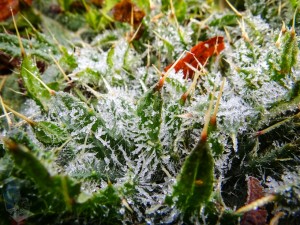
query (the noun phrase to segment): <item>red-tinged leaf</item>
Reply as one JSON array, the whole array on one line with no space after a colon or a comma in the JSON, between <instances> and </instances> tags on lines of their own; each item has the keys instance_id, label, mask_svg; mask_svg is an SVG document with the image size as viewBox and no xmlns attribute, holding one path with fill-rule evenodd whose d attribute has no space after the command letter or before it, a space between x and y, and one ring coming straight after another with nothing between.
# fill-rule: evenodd
<instances>
[{"instance_id":1,"label":"red-tinged leaf","mask_svg":"<svg viewBox=\"0 0 300 225\"><path fill-rule=\"evenodd\" d=\"M3 21L8 18L11 17L12 13L14 14L18 12L19 10L19 1L17 0L2 0L0 4L0 21Z\"/></svg>"},{"instance_id":2,"label":"red-tinged leaf","mask_svg":"<svg viewBox=\"0 0 300 225\"><path fill-rule=\"evenodd\" d=\"M264 197L264 193L263 188L260 183L258 179L254 177L250 176L249 175L247 182L248 191L247 204L248 204L261 198Z\"/></svg>"},{"instance_id":3,"label":"red-tinged leaf","mask_svg":"<svg viewBox=\"0 0 300 225\"><path fill-rule=\"evenodd\" d=\"M252 210L248 212L245 213L242 218L240 225L266 225L266 222L268 214L266 210L262 207L262 208L256 210ZM249 176L247 181L248 193L247 200L246 204L249 204L263 197L264 197L264 190L259 181L257 178Z\"/></svg>"},{"instance_id":4,"label":"red-tinged leaf","mask_svg":"<svg viewBox=\"0 0 300 225\"><path fill-rule=\"evenodd\" d=\"M263 209L257 209L259 210L254 210L247 212L244 214L242 219L240 225L266 225L267 213L267 211Z\"/></svg>"},{"instance_id":5,"label":"red-tinged leaf","mask_svg":"<svg viewBox=\"0 0 300 225\"><path fill-rule=\"evenodd\" d=\"M198 68L200 62L203 66L204 65L208 58L214 55L218 55L225 47L223 39L225 38L218 36L216 36L206 41L202 42L199 43L192 48L185 56L185 57L178 61L178 62L174 67L175 71L178 72L179 70L183 70L184 78L188 77L192 79L194 72L187 64L188 64L195 68ZM163 70L167 71L172 65L173 67L173 63L169 65Z\"/></svg>"},{"instance_id":6,"label":"red-tinged leaf","mask_svg":"<svg viewBox=\"0 0 300 225\"><path fill-rule=\"evenodd\" d=\"M3 21L12 16L12 14L14 14L18 13L19 9L19 5L20 1L18 0L1 0L0 3L0 21ZM30 5L32 4L32 0L21 0L24 2L28 5Z\"/></svg>"}]
</instances>

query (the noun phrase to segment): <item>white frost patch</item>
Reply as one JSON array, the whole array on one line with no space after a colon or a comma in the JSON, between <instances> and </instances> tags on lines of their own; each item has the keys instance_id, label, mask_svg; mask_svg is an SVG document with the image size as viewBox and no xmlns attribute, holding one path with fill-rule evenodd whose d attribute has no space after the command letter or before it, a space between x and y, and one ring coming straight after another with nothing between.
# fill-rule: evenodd
<instances>
[{"instance_id":1,"label":"white frost patch","mask_svg":"<svg viewBox=\"0 0 300 225\"><path fill-rule=\"evenodd\" d=\"M246 117L250 117L254 115L255 115L255 113L253 109L239 97L234 95L229 98L223 98L220 105L218 115L217 113L218 119L218 121L223 121L219 123L218 122L218 126L222 127L222 129L232 132L236 131L239 132L245 131L248 127L247 126L249 122Z\"/></svg>"},{"instance_id":2,"label":"white frost patch","mask_svg":"<svg viewBox=\"0 0 300 225\"><path fill-rule=\"evenodd\" d=\"M88 68L92 69L92 70L100 72L101 74L105 74L108 68L108 65L106 60L107 58L107 52L103 52L99 53L96 48L87 47L85 48L81 48L80 51L76 57L77 62L78 66L73 72L73 74L75 74Z\"/></svg>"}]
</instances>

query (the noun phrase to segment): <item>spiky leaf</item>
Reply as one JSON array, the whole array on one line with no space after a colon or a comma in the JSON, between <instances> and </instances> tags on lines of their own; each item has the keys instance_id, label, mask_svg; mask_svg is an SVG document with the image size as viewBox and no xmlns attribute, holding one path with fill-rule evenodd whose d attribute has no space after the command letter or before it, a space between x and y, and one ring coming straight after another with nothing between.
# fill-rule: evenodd
<instances>
[{"instance_id":1,"label":"spiky leaf","mask_svg":"<svg viewBox=\"0 0 300 225\"><path fill-rule=\"evenodd\" d=\"M213 176L214 162L211 151L207 143L200 141L199 142L190 154L186 159L183 165L172 194L172 199L176 198L175 205L179 208L186 214L190 214L194 211L200 208L200 206L208 202L212 192L213 188L213 183L214 179Z\"/></svg>"},{"instance_id":2,"label":"spiky leaf","mask_svg":"<svg viewBox=\"0 0 300 225\"><path fill-rule=\"evenodd\" d=\"M37 139L43 143L48 144L59 144L65 142L68 138L69 136L67 132L56 124L52 122L44 121L38 121L40 122L36 122L36 123L33 127Z\"/></svg>"},{"instance_id":3,"label":"spiky leaf","mask_svg":"<svg viewBox=\"0 0 300 225\"><path fill-rule=\"evenodd\" d=\"M139 101L137 109L137 115L141 118L140 127L141 129L146 128L148 131L148 135L151 141L156 142L158 141L158 137L162 120L162 109L163 101L162 96L160 91L156 90L156 86L153 86L149 91L144 94L144 95Z\"/></svg>"},{"instance_id":4,"label":"spiky leaf","mask_svg":"<svg viewBox=\"0 0 300 225\"><path fill-rule=\"evenodd\" d=\"M48 110L48 102L51 97L51 96L49 92L36 78L36 77L40 79L39 71L33 60L32 60L30 56L25 55L22 62L21 69L21 76L27 91L30 97L46 111Z\"/></svg>"}]
</instances>

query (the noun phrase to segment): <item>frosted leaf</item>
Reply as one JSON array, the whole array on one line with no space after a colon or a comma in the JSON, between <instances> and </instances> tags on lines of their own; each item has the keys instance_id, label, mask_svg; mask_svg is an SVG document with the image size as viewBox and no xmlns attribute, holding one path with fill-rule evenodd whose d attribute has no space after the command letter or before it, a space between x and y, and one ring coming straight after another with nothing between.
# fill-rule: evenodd
<instances>
[{"instance_id":1,"label":"frosted leaf","mask_svg":"<svg viewBox=\"0 0 300 225\"><path fill-rule=\"evenodd\" d=\"M253 108L248 104L240 97L236 95L230 90L230 86L225 84L224 91L220 105L218 115L217 115L219 119L218 126L220 126L221 130L225 130L229 132L229 133L236 132L240 132L246 130L247 128L248 123L250 122L249 119L257 114Z\"/></svg>"},{"instance_id":2,"label":"frosted leaf","mask_svg":"<svg viewBox=\"0 0 300 225\"><path fill-rule=\"evenodd\" d=\"M157 47L161 50L163 54L161 55L167 55L168 51L168 49L163 47L167 44L163 43L165 42L169 43L166 45L171 45L174 50L175 51L172 51L173 56L178 56L185 50L179 35L178 29L174 26L172 25L168 25L167 21L166 23L167 17L162 17L158 22L157 26L153 27L153 31L155 32L155 39L152 45ZM185 43L190 44L191 44L191 39L189 34L193 32L190 26L185 26L187 27L180 27L181 31L181 32L186 35L183 35ZM164 58L161 60L163 61L166 59Z\"/></svg>"},{"instance_id":3,"label":"frosted leaf","mask_svg":"<svg viewBox=\"0 0 300 225\"><path fill-rule=\"evenodd\" d=\"M119 31L121 30L111 30L107 31L102 32L104 33L99 34L95 37L91 43L91 46L95 46L105 44L107 44L106 39L110 45L109 39L110 41L111 39L111 41L115 39L117 39L118 35L119 36L124 34Z\"/></svg>"},{"instance_id":4,"label":"frosted leaf","mask_svg":"<svg viewBox=\"0 0 300 225\"><path fill-rule=\"evenodd\" d=\"M85 47L87 48L82 48L77 52L76 59L78 67L73 71L73 75L88 68L101 73L101 74L105 74L108 68L106 61L107 56L107 52L103 52L99 53L96 48L89 47Z\"/></svg>"},{"instance_id":5,"label":"frosted leaf","mask_svg":"<svg viewBox=\"0 0 300 225\"><path fill-rule=\"evenodd\" d=\"M130 43L126 39L131 25L117 24L111 29L101 31L91 42L77 45L75 54L70 48L68 52L76 58L77 67L69 74L75 85L67 93L59 92L51 98L51 106L48 113L42 112L33 101L26 101L20 112L37 120L51 121L67 128L72 138L56 148L44 146L35 138L31 128L22 125L33 143L45 151L41 151L37 157L43 159L51 174L64 173L81 183L82 191L91 194L108 187L108 180L112 183L120 196L127 200L133 211L133 215L123 206L117 210L121 215L124 225L131 222L155 224L183 223L183 216L176 208L165 204L165 196L171 194L182 165L184 161L199 140L199 136L202 130L212 91L215 84L216 90L212 99L215 106L222 78L227 77L217 116L217 128L209 134L208 145L213 149L216 145L217 151L224 146L224 153L214 152L216 177L220 179L214 188L214 193L209 206L214 205L216 196L235 168L237 157L241 166L248 160L244 151L239 151L238 147L248 146L248 139L245 135L257 128L261 117L272 116L271 108L290 99L289 93L295 82L300 78L299 65L295 66L290 73L278 82L273 79L275 71L280 71L282 48L274 46L280 32L281 20L278 21L276 1L267 5L256 1L246 0L246 4L250 9L272 13L274 18L269 17L253 16L250 10L243 12L244 27L251 41L247 43L241 35L241 28L234 22L226 28L232 41L219 56L212 58L206 68L207 74L200 79L193 92L183 106L179 102L181 96L190 86L193 81L184 79L183 71L170 70L161 92L163 101L161 117L162 121L157 140L153 141L149 134L150 119L142 124L141 119L137 114L137 101L160 79L160 74L150 65L155 64L161 72L170 63L174 62L184 50L188 50L200 40L219 35L226 39L225 27L211 26L210 22L228 15L226 11L212 13L212 7L204 2L197 5L196 9L187 3L187 12L197 12L200 19L187 20L177 25L169 18L170 10L161 17L161 0L153 0L151 9L143 22L147 29L147 35ZM295 184L299 183L296 172L286 172L281 179L270 179L268 184L270 191L282 195L297 207L291 196L300 190ZM52 82L57 74L57 67L49 64L49 71L43 74L46 82ZM208 216L205 209L201 214L202 219L192 215L191 223L204 223ZM289 16L286 4L280 4L283 19L290 23L287 19L292 17L293 11ZM158 116L151 106L145 106L141 111L150 116ZM269 144L271 148L283 147L283 140ZM64 101L61 96L69 96L71 101ZM85 96L81 100L71 95ZM109 209L105 207L105 216L109 215ZM1 134L7 135L6 131L1 130ZM280 22L269 23L269 20Z\"/></svg>"},{"instance_id":6,"label":"frosted leaf","mask_svg":"<svg viewBox=\"0 0 300 225\"><path fill-rule=\"evenodd\" d=\"M88 194L90 194L90 195L100 190L99 183L94 181L87 181L83 182L81 186L81 190Z\"/></svg>"},{"instance_id":7,"label":"frosted leaf","mask_svg":"<svg viewBox=\"0 0 300 225\"><path fill-rule=\"evenodd\" d=\"M32 119L38 120L42 120L41 111L40 107L36 104L36 102L30 99L24 102L20 111L20 113L21 113L27 117L31 118Z\"/></svg>"},{"instance_id":8,"label":"frosted leaf","mask_svg":"<svg viewBox=\"0 0 300 225\"><path fill-rule=\"evenodd\" d=\"M88 135L91 131L92 127L95 123L97 119L95 118L97 117L92 117L89 119L91 119L89 124L85 126L84 125L81 129L73 131L71 134L71 136L76 136L80 134L84 135ZM75 116L74 116L75 118L77 117ZM81 116L84 114L80 115Z\"/></svg>"},{"instance_id":9,"label":"frosted leaf","mask_svg":"<svg viewBox=\"0 0 300 225\"><path fill-rule=\"evenodd\" d=\"M286 88L283 87L276 82L275 81L272 81L268 82L264 82L260 89L256 90L254 90L251 97L249 97L253 100L255 100L256 104L263 105L267 108L272 104L275 102L278 102L284 99L287 94L288 93Z\"/></svg>"},{"instance_id":10,"label":"frosted leaf","mask_svg":"<svg viewBox=\"0 0 300 225\"><path fill-rule=\"evenodd\" d=\"M94 171L99 171L100 162L96 156L96 154L94 153L82 152L78 154L77 154L75 158L75 159L72 160L65 169L65 172L71 176L72 177L83 178L89 176Z\"/></svg>"},{"instance_id":11,"label":"frosted leaf","mask_svg":"<svg viewBox=\"0 0 300 225\"><path fill-rule=\"evenodd\" d=\"M116 70L120 70L122 68L124 59L124 55L128 47L128 43L125 39L121 39L115 46L114 51L113 61L114 63L114 67Z\"/></svg>"}]
</instances>

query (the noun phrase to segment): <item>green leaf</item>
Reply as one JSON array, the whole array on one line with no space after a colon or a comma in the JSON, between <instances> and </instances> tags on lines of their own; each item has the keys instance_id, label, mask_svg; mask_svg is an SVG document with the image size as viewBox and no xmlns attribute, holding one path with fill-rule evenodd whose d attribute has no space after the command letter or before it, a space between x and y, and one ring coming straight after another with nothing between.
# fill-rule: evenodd
<instances>
[{"instance_id":1,"label":"green leaf","mask_svg":"<svg viewBox=\"0 0 300 225\"><path fill-rule=\"evenodd\" d=\"M214 176L213 175L214 166L214 162L211 151L207 143L199 141L199 142L190 154L186 159L183 165L172 194L172 198L176 199L174 204L186 214L190 214L194 211L199 209L203 204L207 203L212 193L213 187Z\"/></svg>"},{"instance_id":2,"label":"green leaf","mask_svg":"<svg viewBox=\"0 0 300 225\"><path fill-rule=\"evenodd\" d=\"M27 147L14 141L11 139L5 138L3 140L5 147L10 151L8 152L12 155L16 165L24 171L27 175L29 177L34 180L34 181L40 188L45 189L46 189L52 186L52 180L50 174L44 166L30 151Z\"/></svg>"},{"instance_id":3,"label":"green leaf","mask_svg":"<svg viewBox=\"0 0 300 225\"><path fill-rule=\"evenodd\" d=\"M28 55L33 55L38 57L46 61L51 61L51 56L50 58L49 54L53 54L54 55L58 53L58 51L57 47L42 34L36 32L36 38L32 40L22 39L22 41L25 51ZM19 45L18 38L16 35L6 34L0 33L0 50L1 50L14 57L21 57Z\"/></svg>"},{"instance_id":4,"label":"green leaf","mask_svg":"<svg viewBox=\"0 0 300 225\"><path fill-rule=\"evenodd\" d=\"M298 48L297 38L296 34L292 34L292 32L286 32L283 38L282 45L283 43L282 49L283 49L281 57L281 64L280 62L281 73L285 74L290 72L293 66L296 65L297 61L297 57L299 49Z\"/></svg>"},{"instance_id":5,"label":"green leaf","mask_svg":"<svg viewBox=\"0 0 300 225\"><path fill-rule=\"evenodd\" d=\"M29 56L25 55L22 62L21 67L21 76L29 96L46 111L48 111L48 102L51 97L49 90L46 89L34 76L34 74L37 78L41 79L38 68L37 67L33 61Z\"/></svg>"},{"instance_id":6,"label":"green leaf","mask_svg":"<svg viewBox=\"0 0 300 225\"><path fill-rule=\"evenodd\" d=\"M270 58L269 63L270 65L273 69L272 80L277 81L281 81L287 74L291 73L293 67L297 65L297 58L299 50L297 40L297 36L290 31L287 31L282 38L281 43L281 48L280 46L281 51L279 56L275 59L277 63L274 65L272 57L270 54Z\"/></svg>"},{"instance_id":7,"label":"green leaf","mask_svg":"<svg viewBox=\"0 0 300 225\"><path fill-rule=\"evenodd\" d=\"M210 134L208 142L210 143L211 147L211 151L213 152L214 156L220 156L222 155L224 151L224 147L220 142L217 137L218 133L212 132L210 133L212 134Z\"/></svg>"},{"instance_id":8,"label":"green leaf","mask_svg":"<svg viewBox=\"0 0 300 225\"><path fill-rule=\"evenodd\" d=\"M15 35L0 33L0 50L1 50L14 57L17 56L21 57L20 51L18 39L16 35ZM23 44L25 48L26 50L26 48L29 44L28 40L22 40Z\"/></svg>"},{"instance_id":9,"label":"green leaf","mask_svg":"<svg viewBox=\"0 0 300 225\"><path fill-rule=\"evenodd\" d=\"M80 82L84 83L85 84L89 84L98 85L99 83L100 76L98 72L91 70L93 69L87 68L86 69L78 73L77 74L78 79L79 77Z\"/></svg>"},{"instance_id":10,"label":"green leaf","mask_svg":"<svg viewBox=\"0 0 300 225\"><path fill-rule=\"evenodd\" d=\"M91 28L96 31L98 31L104 28L105 28L106 23L103 20L103 19L100 14L98 10L92 7L89 7L85 15L86 21Z\"/></svg>"},{"instance_id":11,"label":"green leaf","mask_svg":"<svg viewBox=\"0 0 300 225\"><path fill-rule=\"evenodd\" d=\"M150 1L143 1L137 0L133 0L132 2L137 5L140 9L146 12L150 12L151 8L150 10Z\"/></svg>"},{"instance_id":12,"label":"green leaf","mask_svg":"<svg viewBox=\"0 0 300 225\"><path fill-rule=\"evenodd\" d=\"M224 15L223 17L216 19L212 20L209 25L212 26L216 26L220 28L223 28L225 26L233 26L237 25L237 15L233 15L231 14L229 15Z\"/></svg>"},{"instance_id":13,"label":"green leaf","mask_svg":"<svg viewBox=\"0 0 300 225\"><path fill-rule=\"evenodd\" d=\"M78 65L76 59L74 55L69 53L67 49L64 47L61 48L63 54L61 58L60 59L60 64L65 65L67 65L67 69L71 69L71 70L75 69Z\"/></svg>"},{"instance_id":14,"label":"green leaf","mask_svg":"<svg viewBox=\"0 0 300 225\"><path fill-rule=\"evenodd\" d=\"M177 18L179 22L182 22L185 18L187 11L187 5L185 0L174 0L173 3L174 3L175 13Z\"/></svg>"},{"instance_id":15,"label":"green leaf","mask_svg":"<svg viewBox=\"0 0 300 225\"><path fill-rule=\"evenodd\" d=\"M178 21L181 22L184 20L187 12L187 5L185 0L173 0L173 5L175 12L175 16L176 16ZM171 4L170 0L162 0L162 10L165 11L166 11L171 8Z\"/></svg>"},{"instance_id":16,"label":"green leaf","mask_svg":"<svg viewBox=\"0 0 300 225\"><path fill-rule=\"evenodd\" d=\"M14 94L14 93L12 90L20 92L21 91L18 83L19 75L19 74L14 73L6 77L5 84L1 90L1 96L4 100L5 99L6 104L9 105L14 106L14 110L18 110L20 106L22 106L23 103L25 99L25 96L19 95ZM2 107L0 110L2 113ZM3 125L4 125L3 123L0 127Z\"/></svg>"},{"instance_id":17,"label":"green leaf","mask_svg":"<svg viewBox=\"0 0 300 225\"><path fill-rule=\"evenodd\" d=\"M94 123L92 127L92 131L96 131L97 127L100 126L104 126L104 122L99 115L96 116L96 112L91 108L83 102L80 101L80 100L68 93L60 92L59 92L55 95L55 99L52 103L53 108L58 112L59 112L63 110L70 110L75 109L80 112L80 114L76 116L72 117L65 117L60 119L64 122L65 126L66 124L66 129L70 130L71 132L78 129L78 125L82 126L83 127L89 124Z\"/></svg>"},{"instance_id":18,"label":"green leaf","mask_svg":"<svg viewBox=\"0 0 300 225\"><path fill-rule=\"evenodd\" d=\"M82 195L80 196L83 201L81 204L76 204L76 214L83 217L89 218L93 217L97 218L101 218L101 224L121 224L123 220L123 216L119 213L122 206L121 202L121 197L111 183L106 188L95 193L87 199Z\"/></svg>"},{"instance_id":19,"label":"green leaf","mask_svg":"<svg viewBox=\"0 0 300 225\"><path fill-rule=\"evenodd\" d=\"M171 138L172 142L172 144L170 147L174 152L176 143L177 139L177 136L182 124L182 118L178 117L178 115L184 114L183 113L183 108L181 104L179 103L175 104L174 104L169 107L168 108L169 112L165 115L165 121L167 122L168 126L168 134ZM174 116L175 114L176 116Z\"/></svg>"},{"instance_id":20,"label":"green leaf","mask_svg":"<svg viewBox=\"0 0 300 225\"><path fill-rule=\"evenodd\" d=\"M55 100L52 105L54 109L58 112L70 110L75 110L80 113L73 117L69 116L69 117L60 118L66 126L66 128L70 133L78 130L78 126L84 127L90 125L88 124L93 124L90 131L96 132L98 128L102 129L106 132L105 139L109 141L111 145L121 145L126 146L126 149L132 149L132 143L130 143L121 136L116 134L112 131L107 129L104 121L99 114L98 114L91 108L83 102L67 93L59 92L55 96ZM101 147L101 150L106 151L106 147L99 143ZM84 139L86 137L86 133L82 138Z\"/></svg>"},{"instance_id":21,"label":"green leaf","mask_svg":"<svg viewBox=\"0 0 300 225\"><path fill-rule=\"evenodd\" d=\"M300 2L297 0L289 0L289 2L292 6L294 9L295 9L300 6Z\"/></svg>"},{"instance_id":22,"label":"green leaf","mask_svg":"<svg viewBox=\"0 0 300 225\"><path fill-rule=\"evenodd\" d=\"M101 37L97 38L92 44L92 46L99 46L105 49L106 48L112 46L114 42L117 42L115 41L119 39L118 38L115 33L106 33Z\"/></svg>"},{"instance_id":23,"label":"green leaf","mask_svg":"<svg viewBox=\"0 0 300 225\"><path fill-rule=\"evenodd\" d=\"M58 2L61 7L63 11L68 11L72 2L74 1L70 0L58 0Z\"/></svg>"},{"instance_id":24,"label":"green leaf","mask_svg":"<svg viewBox=\"0 0 300 225\"><path fill-rule=\"evenodd\" d=\"M107 60L106 60L109 67L110 68L112 69L114 65L114 61L113 59L115 51L115 49L113 45L109 50L107 54Z\"/></svg>"},{"instance_id":25,"label":"green leaf","mask_svg":"<svg viewBox=\"0 0 300 225\"><path fill-rule=\"evenodd\" d=\"M39 121L38 123L37 121L33 127L36 137L38 140L45 144L59 144L64 142L69 138L69 134L63 129L58 126L59 125L52 122L44 121Z\"/></svg>"},{"instance_id":26,"label":"green leaf","mask_svg":"<svg viewBox=\"0 0 300 225\"><path fill-rule=\"evenodd\" d=\"M63 13L58 16L57 21L61 23L65 28L70 30L74 32L78 31L81 27L85 26L86 22L84 17L82 15L69 12L70 11L67 11Z\"/></svg>"},{"instance_id":27,"label":"green leaf","mask_svg":"<svg viewBox=\"0 0 300 225\"><path fill-rule=\"evenodd\" d=\"M12 140L13 139L4 138L3 141L5 146L15 161L15 165L19 167L30 179L32 179L37 186L40 192L44 194L45 197L50 195L50 198L48 198L49 204L53 204L58 207L51 209L55 212L61 212L61 210L71 210L72 205L77 198L80 192L80 184L76 183L67 177L63 175L59 175L51 176L45 166L41 163L39 159L35 157L27 147Z\"/></svg>"},{"instance_id":28,"label":"green leaf","mask_svg":"<svg viewBox=\"0 0 300 225\"><path fill-rule=\"evenodd\" d=\"M55 37L55 40L62 46L70 46L71 33L68 29L73 30L71 29L76 30L77 27L74 24L68 24L64 27L62 23L65 21L62 18L58 17L57 19L43 16L45 17L42 17L42 26L52 28L48 30L44 30L43 33L46 37ZM82 23L84 22L84 18L80 15L75 15L78 17L73 20L77 19L77 23ZM59 47L56 42L55 46L58 52L59 48ZM65 20L69 19L66 15ZM58 19L59 20L61 21L59 23Z\"/></svg>"}]
</instances>

